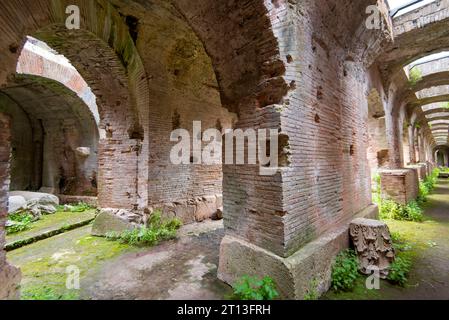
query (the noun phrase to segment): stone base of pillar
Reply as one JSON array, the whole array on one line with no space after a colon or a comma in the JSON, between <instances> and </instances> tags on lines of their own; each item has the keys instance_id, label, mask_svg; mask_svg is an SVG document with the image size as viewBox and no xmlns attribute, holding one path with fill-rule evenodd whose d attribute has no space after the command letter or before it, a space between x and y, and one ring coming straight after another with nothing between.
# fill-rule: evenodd
<instances>
[{"instance_id":1,"label":"stone base of pillar","mask_svg":"<svg viewBox=\"0 0 449 320\"><path fill-rule=\"evenodd\" d=\"M435 168L435 167L432 162L427 161L426 163L427 167L427 175L430 176Z\"/></svg>"},{"instance_id":2,"label":"stone base of pillar","mask_svg":"<svg viewBox=\"0 0 449 320\"><path fill-rule=\"evenodd\" d=\"M350 222L322 236L306 245L288 258L283 258L250 243L242 239L226 235L222 241L220 251L220 260L218 272L218 277L223 281L231 285L235 284L238 279L244 275L261 277L270 276L276 282L278 291L283 299L302 299L311 290L316 290L320 295L328 291L331 285L331 272L334 261L339 252L346 249L350 246L349 226ZM358 214L355 218L363 218L378 219L378 209L376 205L372 205Z\"/></svg>"},{"instance_id":3,"label":"stone base of pillar","mask_svg":"<svg viewBox=\"0 0 449 320\"><path fill-rule=\"evenodd\" d=\"M21 278L21 274L20 270L4 262L3 264L0 264L0 300L18 300L20 297L20 290L19 292Z\"/></svg>"},{"instance_id":4,"label":"stone base of pillar","mask_svg":"<svg viewBox=\"0 0 449 320\"><path fill-rule=\"evenodd\" d=\"M418 178L421 181L425 180L428 175L428 173L429 167L427 163L418 163L416 164L407 166L405 167L409 169L413 169L417 170Z\"/></svg>"},{"instance_id":5,"label":"stone base of pillar","mask_svg":"<svg viewBox=\"0 0 449 320\"><path fill-rule=\"evenodd\" d=\"M398 169L380 170L379 173L381 177L381 187L382 197L385 199L390 199L396 202L404 205L416 199L419 195L419 191L418 168L410 169Z\"/></svg>"}]
</instances>

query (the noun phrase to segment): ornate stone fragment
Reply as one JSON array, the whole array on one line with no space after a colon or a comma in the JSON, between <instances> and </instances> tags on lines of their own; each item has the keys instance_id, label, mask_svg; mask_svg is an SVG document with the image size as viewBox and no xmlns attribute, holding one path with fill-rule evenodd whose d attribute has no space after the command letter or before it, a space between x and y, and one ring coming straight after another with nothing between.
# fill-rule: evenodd
<instances>
[{"instance_id":1,"label":"ornate stone fragment","mask_svg":"<svg viewBox=\"0 0 449 320\"><path fill-rule=\"evenodd\" d=\"M389 229L387 225L381 221L361 218L359 218L352 221L350 225L350 235L359 259L359 269L363 274L372 275L374 270L379 270L381 278L385 279L388 275L390 264L395 260L395 253L393 248Z\"/></svg>"}]
</instances>

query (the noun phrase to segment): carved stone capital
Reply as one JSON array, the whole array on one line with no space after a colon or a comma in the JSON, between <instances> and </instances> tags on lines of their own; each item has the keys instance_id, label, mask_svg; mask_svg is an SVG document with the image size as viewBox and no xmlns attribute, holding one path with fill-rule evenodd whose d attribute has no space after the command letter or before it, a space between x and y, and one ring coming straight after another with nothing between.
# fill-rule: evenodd
<instances>
[{"instance_id":1,"label":"carved stone capital","mask_svg":"<svg viewBox=\"0 0 449 320\"><path fill-rule=\"evenodd\" d=\"M381 278L386 278L388 275L390 264L395 260L395 252L392 243L389 228L385 223L377 220L359 218L352 221L350 225L350 235L359 259L359 270L364 274L371 275L374 270L379 270Z\"/></svg>"}]
</instances>

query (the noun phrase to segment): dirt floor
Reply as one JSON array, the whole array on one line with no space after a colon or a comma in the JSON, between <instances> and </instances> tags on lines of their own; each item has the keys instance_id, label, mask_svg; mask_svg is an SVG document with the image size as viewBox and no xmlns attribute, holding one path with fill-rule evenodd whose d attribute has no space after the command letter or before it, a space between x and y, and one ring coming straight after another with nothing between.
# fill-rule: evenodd
<instances>
[{"instance_id":1,"label":"dirt floor","mask_svg":"<svg viewBox=\"0 0 449 320\"><path fill-rule=\"evenodd\" d=\"M211 299L221 299L231 291L229 287L217 279L216 275L218 262L219 243L224 234L224 230L221 223L209 222L198 226L203 229L201 233L187 235L183 229L180 240L165 243L151 249L126 254L117 259L106 264L100 269L86 277L81 287L85 288L81 297L96 299L190 299L196 300Z\"/></svg>"},{"instance_id":2,"label":"dirt floor","mask_svg":"<svg viewBox=\"0 0 449 320\"><path fill-rule=\"evenodd\" d=\"M22 270L23 276L21 293L23 299L51 300L62 299L152 299L222 299L231 292L231 288L217 279L216 275L218 262L219 245L224 233L222 221L216 222L209 221L204 223L187 226L181 229L177 240L169 241L152 248L141 248L133 247L90 235L90 225L8 252L8 259ZM80 290L70 290L65 287L69 268L74 266L80 271Z\"/></svg>"}]
</instances>

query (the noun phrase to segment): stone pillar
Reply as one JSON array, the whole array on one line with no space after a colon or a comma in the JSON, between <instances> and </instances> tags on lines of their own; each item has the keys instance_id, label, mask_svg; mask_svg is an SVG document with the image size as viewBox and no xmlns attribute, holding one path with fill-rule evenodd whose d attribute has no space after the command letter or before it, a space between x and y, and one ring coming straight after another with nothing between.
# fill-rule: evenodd
<instances>
[{"instance_id":1,"label":"stone pillar","mask_svg":"<svg viewBox=\"0 0 449 320\"><path fill-rule=\"evenodd\" d=\"M410 147L409 140L410 142L409 135L408 130L403 132L403 144L402 142L403 147L403 158L404 164L408 164L411 163L410 152Z\"/></svg>"},{"instance_id":2,"label":"stone pillar","mask_svg":"<svg viewBox=\"0 0 449 320\"><path fill-rule=\"evenodd\" d=\"M411 164L415 164L417 162L416 157L415 141L414 130L413 126L410 125L408 128L409 147L410 158L410 162Z\"/></svg>"},{"instance_id":3,"label":"stone pillar","mask_svg":"<svg viewBox=\"0 0 449 320\"><path fill-rule=\"evenodd\" d=\"M426 161L425 152L424 140L422 131L421 130L419 131L418 140L419 157L418 161L421 163L423 163Z\"/></svg>"},{"instance_id":4,"label":"stone pillar","mask_svg":"<svg viewBox=\"0 0 449 320\"><path fill-rule=\"evenodd\" d=\"M401 133L401 127L399 124L399 120L396 115L395 117L388 112L386 114L386 118L387 135L389 139L389 152L390 156L389 167L391 169L398 169L403 167L403 159L401 142L402 138Z\"/></svg>"},{"instance_id":5,"label":"stone pillar","mask_svg":"<svg viewBox=\"0 0 449 320\"><path fill-rule=\"evenodd\" d=\"M417 169L397 169L395 170L382 170L379 172L381 176L381 187L382 197L385 199L390 199L396 202L404 205L417 198L419 194L419 185L418 174Z\"/></svg>"},{"instance_id":6,"label":"stone pillar","mask_svg":"<svg viewBox=\"0 0 449 320\"><path fill-rule=\"evenodd\" d=\"M292 2L284 1L273 2L265 1L266 5L274 6L270 16L274 25L272 29L280 44L279 57L285 61L283 69L290 91L282 100L267 105L267 97L271 102L279 89L264 93L255 103L256 107L249 110L252 117L244 118L240 107L238 128L270 127L281 132L279 148L284 155L278 172L273 176L260 176L258 167L225 165L223 187L225 235L220 248L219 278L232 285L242 275L262 276L269 275L274 279L282 298L302 299L314 283L319 283L312 288L323 294L330 286L333 261L339 252L349 247L349 222L356 217L377 217L377 207L371 204L371 179L366 154L366 86L361 82L363 66L355 59L348 59L341 65L342 60L329 58L328 46L325 40L334 38L319 23L323 13L318 10L319 6L299 5L307 19L298 18L293 24L291 18L299 17ZM335 25L341 25L341 19L336 18ZM339 67L346 77L340 77ZM399 163L402 157L399 153Z\"/></svg>"},{"instance_id":7,"label":"stone pillar","mask_svg":"<svg viewBox=\"0 0 449 320\"><path fill-rule=\"evenodd\" d=\"M449 166L449 158L448 151L446 151L443 153L444 161L443 165L447 167Z\"/></svg>"},{"instance_id":8,"label":"stone pillar","mask_svg":"<svg viewBox=\"0 0 449 320\"><path fill-rule=\"evenodd\" d=\"M18 284L20 283L21 275L18 269L8 264L6 260L6 255L3 249L5 242L5 225L7 214L7 207L9 184L10 179L9 174L10 144L10 121L9 117L2 113L0 113L0 193L0 299L17 299L19 296Z\"/></svg>"}]
</instances>

